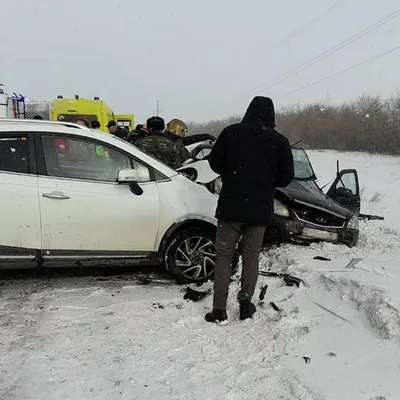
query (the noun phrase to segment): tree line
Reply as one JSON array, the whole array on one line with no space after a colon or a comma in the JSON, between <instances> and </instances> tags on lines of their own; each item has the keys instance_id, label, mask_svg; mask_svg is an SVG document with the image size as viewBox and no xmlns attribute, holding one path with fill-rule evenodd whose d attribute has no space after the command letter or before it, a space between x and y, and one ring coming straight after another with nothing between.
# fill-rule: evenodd
<instances>
[{"instance_id":1,"label":"tree line","mask_svg":"<svg viewBox=\"0 0 400 400\"><path fill-rule=\"evenodd\" d=\"M310 149L329 149L343 151L357 151L386 154L400 154L400 93L393 97L385 99L378 96L363 95L354 101L338 105L332 105L321 102L311 104L286 107L278 111L276 118L277 130L286 136L292 144L301 141L301 146ZM242 116L234 116L228 118L201 123L189 123L189 132L196 133L209 133L217 136L226 126L240 121Z\"/></svg>"}]
</instances>

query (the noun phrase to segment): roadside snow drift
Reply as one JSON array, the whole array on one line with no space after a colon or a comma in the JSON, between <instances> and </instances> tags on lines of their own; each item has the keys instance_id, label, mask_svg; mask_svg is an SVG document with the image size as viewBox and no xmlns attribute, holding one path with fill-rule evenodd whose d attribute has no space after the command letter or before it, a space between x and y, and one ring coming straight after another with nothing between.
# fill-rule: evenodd
<instances>
[{"instance_id":1,"label":"roadside snow drift","mask_svg":"<svg viewBox=\"0 0 400 400\"><path fill-rule=\"evenodd\" d=\"M400 352L400 220L399 215L400 193L396 193L400 178L400 162L398 158L327 152L309 152L322 186L335 176L336 158L341 161L341 168L358 168L363 194L363 212L384 215L386 221L362 223L360 244L353 249L329 244L318 244L305 248L290 246L275 248L260 257L260 270L291 274L304 280L300 287L284 285L283 279L260 276L255 299L258 310L253 320L240 323L235 299L239 289L239 275L231 287L228 312L229 323L221 326L205 323L204 316L211 306L211 295L199 302L183 300L185 288L166 280L157 280L141 286L134 277L106 278L62 278L4 281L0 289L0 399L10 400L85 399L237 400L277 399L288 400L399 400ZM268 284L264 300L258 300L260 290ZM316 255L330 260L316 260Z\"/></svg>"}]
</instances>

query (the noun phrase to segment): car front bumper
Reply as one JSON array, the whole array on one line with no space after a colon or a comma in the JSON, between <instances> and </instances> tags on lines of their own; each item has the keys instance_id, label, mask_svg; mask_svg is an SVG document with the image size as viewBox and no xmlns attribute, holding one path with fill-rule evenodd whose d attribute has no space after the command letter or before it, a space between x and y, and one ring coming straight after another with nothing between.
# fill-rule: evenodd
<instances>
[{"instance_id":1,"label":"car front bumper","mask_svg":"<svg viewBox=\"0 0 400 400\"><path fill-rule=\"evenodd\" d=\"M308 245L311 243L324 241L334 243L341 243L351 247L355 246L357 244L359 237L359 230L355 229L349 229L346 224L341 228L324 227L302 221L295 218L285 218L274 215L273 218L271 227L268 227L266 231L265 238L267 241L271 241L291 243L302 245Z\"/></svg>"}]
</instances>

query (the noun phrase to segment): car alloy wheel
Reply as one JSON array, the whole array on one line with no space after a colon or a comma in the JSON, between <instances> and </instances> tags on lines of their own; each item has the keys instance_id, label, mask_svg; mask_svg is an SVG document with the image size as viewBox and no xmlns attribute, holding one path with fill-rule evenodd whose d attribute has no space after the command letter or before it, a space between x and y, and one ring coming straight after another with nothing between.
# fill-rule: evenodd
<instances>
[{"instance_id":1,"label":"car alloy wheel","mask_svg":"<svg viewBox=\"0 0 400 400\"><path fill-rule=\"evenodd\" d=\"M176 249L175 258L175 264L181 275L186 279L192 281L203 281L212 276L215 268L215 262L216 256L214 243L209 238L202 236L192 236L181 242Z\"/></svg>"}]
</instances>

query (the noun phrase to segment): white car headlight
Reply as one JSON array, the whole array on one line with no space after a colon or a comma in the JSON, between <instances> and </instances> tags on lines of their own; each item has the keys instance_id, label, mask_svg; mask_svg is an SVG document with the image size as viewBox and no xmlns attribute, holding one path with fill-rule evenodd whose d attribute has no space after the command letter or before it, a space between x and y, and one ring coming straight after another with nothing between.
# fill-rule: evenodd
<instances>
[{"instance_id":1,"label":"white car headlight","mask_svg":"<svg viewBox=\"0 0 400 400\"><path fill-rule=\"evenodd\" d=\"M279 216L288 218L290 216L288 208L282 204L279 200L275 199L274 200L274 214Z\"/></svg>"},{"instance_id":2,"label":"white car headlight","mask_svg":"<svg viewBox=\"0 0 400 400\"><path fill-rule=\"evenodd\" d=\"M352 216L348 223L347 228L350 229L359 230L359 218L355 215L353 216Z\"/></svg>"}]
</instances>

